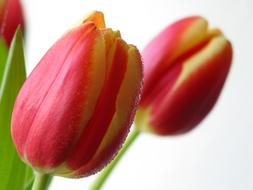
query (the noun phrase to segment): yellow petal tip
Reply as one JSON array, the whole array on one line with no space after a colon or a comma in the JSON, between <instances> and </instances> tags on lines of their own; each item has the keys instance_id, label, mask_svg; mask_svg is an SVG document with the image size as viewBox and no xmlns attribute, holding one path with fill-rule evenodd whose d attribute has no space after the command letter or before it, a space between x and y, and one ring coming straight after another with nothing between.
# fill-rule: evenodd
<instances>
[{"instance_id":1,"label":"yellow petal tip","mask_svg":"<svg viewBox=\"0 0 253 190\"><path fill-rule=\"evenodd\" d=\"M84 19L82 23L89 22L89 21L94 23L95 24L97 28L103 28L107 27L105 25L104 14L102 12L98 11L94 11L92 12Z\"/></svg>"}]
</instances>

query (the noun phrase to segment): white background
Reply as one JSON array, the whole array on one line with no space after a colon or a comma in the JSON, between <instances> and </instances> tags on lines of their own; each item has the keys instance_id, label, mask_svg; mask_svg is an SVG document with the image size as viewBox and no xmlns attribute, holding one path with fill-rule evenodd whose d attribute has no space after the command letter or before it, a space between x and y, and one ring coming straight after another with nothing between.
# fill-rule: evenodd
<instances>
[{"instance_id":1,"label":"white background","mask_svg":"<svg viewBox=\"0 0 253 190\"><path fill-rule=\"evenodd\" d=\"M154 35L168 24L177 19L185 16L198 14L207 18L212 26L216 26L222 29L227 37L231 40L234 48L234 56L232 69L223 92L216 106L206 119L197 129L186 135L174 137L167 137L163 138L145 134L141 136L120 163L104 187L105 190L200 190L253 190L253 151L252 147L253 141L253 92L252 88L253 76L253 65L252 61L253 51L253 20L253 0L247 0L138 0L129 0L125 1L115 0L39 0L24 0L23 4L25 8L27 21L27 29L26 58L29 73L51 45L69 28L77 23L91 10L100 10L104 12L107 26L116 29L120 29L123 37L127 42L137 45L141 50L150 39ZM83 190L88 189L89 185L95 176L76 180L61 178L55 178L50 190Z\"/></svg>"}]
</instances>

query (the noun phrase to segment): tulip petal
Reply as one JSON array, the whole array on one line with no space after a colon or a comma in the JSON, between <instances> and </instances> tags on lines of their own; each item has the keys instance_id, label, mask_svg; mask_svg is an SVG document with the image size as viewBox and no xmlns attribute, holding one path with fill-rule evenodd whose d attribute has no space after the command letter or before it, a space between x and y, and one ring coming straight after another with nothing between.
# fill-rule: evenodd
<instances>
[{"instance_id":1,"label":"tulip petal","mask_svg":"<svg viewBox=\"0 0 253 190\"><path fill-rule=\"evenodd\" d=\"M55 45L42 60L33 72L24 86L17 100L17 107L24 110L14 110L14 118L19 120L19 122L15 121L14 124L19 124L20 126L13 126L14 139L18 139L18 145L27 145L24 147L17 147L21 153L25 152L26 159L35 166L53 167L59 165L67 156L82 130L92 115L94 110L94 106L100 93L104 79L105 65L100 63L105 62L105 47L103 43L102 36L93 24L86 24L70 32ZM16 112L26 114L15 117ZM55 52L61 52L62 56L58 56Z\"/></svg>"},{"instance_id":2,"label":"tulip petal","mask_svg":"<svg viewBox=\"0 0 253 190\"><path fill-rule=\"evenodd\" d=\"M143 61L145 63L144 72L144 77L145 85L143 91L142 104L148 104L150 100L148 100L157 94L153 90L160 78L160 76L165 74L174 64L176 60L183 56L184 54L200 44L207 38L208 28L207 22L203 17L193 16L179 21L166 28L155 38L149 43L142 53Z\"/></svg>"},{"instance_id":3,"label":"tulip petal","mask_svg":"<svg viewBox=\"0 0 253 190\"><path fill-rule=\"evenodd\" d=\"M104 16L102 12L98 11L94 11L90 13L83 21L83 23L89 22L89 21L93 22L96 26L98 28L104 28L106 27L104 19Z\"/></svg>"},{"instance_id":4,"label":"tulip petal","mask_svg":"<svg viewBox=\"0 0 253 190\"><path fill-rule=\"evenodd\" d=\"M126 71L127 57L127 45L120 39L115 40L116 47L113 61L111 65L110 70L107 71L107 75L102 92L101 93L94 112L93 116L85 128L80 139L70 157L68 160L68 165L73 169L77 169L84 165L93 157L107 130L115 112L116 106L116 101L117 95L123 80L124 75ZM100 128L100 130L97 129Z\"/></svg>"},{"instance_id":5,"label":"tulip petal","mask_svg":"<svg viewBox=\"0 0 253 190\"><path fill-rule=\"evenodd\" d=\"M20 92L15 103L15 105L12 120L13 118L12 125L13 135L19 154L23 155L25 142L31 125L39 107L42 103L42 97L44 97L49 88L52 84L55 79L55 71L60 68L66 58L68 53L82 34L84 32L81 30L76 30L78 31L73 31L71 36L67 34L58 41L46 54L30 75L29 78L22 87ZM66 56L61 56L55 57L54 51L59 52Z\"/></svg>"},{"instance_id":6,"label":"tulip petal","mask_svg":"<svg viewBox=\"0 0 253 190\"><path fill-rule=\"evenodd\" d=\"M180 76L178 75L173 85L167 92L165 96L162 100L156 102L150 115L156 115L156 117L152 117L150 122L153 129L159 134L174 134L183 133L191 129L199 123L207 114L212 108L216 102L222 88L230 67L232 56L232 51L231 44L221 35L211 39L203 48L189 58L182 62L182 64L176 64L181 66Z\"/></svg>"},{"instance_id":7,"label":"tulip petal","mask_svg":"<svg viewBox=\"0 0 253 190\"><path fill-rule=\"evenodd\" d=\"M141 81L142 77L142 68L141 59L140 55L138 51L135 46L130 46L128 50L128 58L127 69L121 86L119 92L117 96L116 109L112 120L100 145L95 154L88 164L84 165L84 166L75 172L77 176L89 175L89 172L95 173L96 172L109 162L108 157L112 159L117 152L114 150L119 150L126 137L133 119L135 111L133 110L139 102L139 98L138 94L142 85ZM140 83L136 83L137 80Z\"/></svg>"},{"instance_id":8,"label":"tulip petal","mask_svg":"<svg viewBox=\"0 0 253 190\"><path fill-rule=\"evenodd\" d=\"M20 24L22 29L24 27L24 23L22 9L19 0L8 0L4 1L1 1L0 4L0 36L4 38L9 47L11 42L17 27L18 27Z\"/></svg>"}]
</instances>

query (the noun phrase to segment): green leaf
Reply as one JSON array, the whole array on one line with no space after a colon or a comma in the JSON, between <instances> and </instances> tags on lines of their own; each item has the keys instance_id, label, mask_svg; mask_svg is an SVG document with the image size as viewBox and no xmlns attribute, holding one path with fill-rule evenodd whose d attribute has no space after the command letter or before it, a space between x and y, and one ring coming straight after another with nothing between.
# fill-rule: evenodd
<instances>
[{"instance_id":1,"label":"green leaf","mask_svg":"<svg viewBox=\"0 0 253 190\"><path fill-rule=\"evenodd\" d=\"M6 67L6 62L8 51L8 50L5 43L1 37L0 40L0 84L1 84L3 76L5 65Z\"/></svg>"},{"instance_id":2,"label":"green leaf","mask_svg":"<svg viewBox=\"0 0 253 190\"><path fill-rule=\"evenodd\" d=\"M12 141L10 130L11 122L11 116L14 103L18 92L26 77L24 57L22 33L18 28L12 42L9 52L6 64L5 64L0 85L0 190L22 190L27 182L28 178L32 179L31 170L22 162L17 154L15 147Z\"/></svg>"}]
</instances>

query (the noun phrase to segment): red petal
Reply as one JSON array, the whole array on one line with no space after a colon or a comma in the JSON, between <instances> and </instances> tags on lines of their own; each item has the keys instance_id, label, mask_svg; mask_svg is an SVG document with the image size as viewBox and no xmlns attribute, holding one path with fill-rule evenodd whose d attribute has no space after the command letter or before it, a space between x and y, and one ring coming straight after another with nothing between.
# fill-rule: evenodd
<instances>
[{"instance_id":1,"label":"red petal","mask_svg":"<svg viewBox=\"0 0 253 190\"><path fill-rule=\"evenodd\" d=\"M107 74L107 80L106 80L95 109L93 116L86 127L85 127L79 140L74 150L71 154L67 161L69 166L73 169L77 169L84 165L93 157L103 138L107 130L115 112L116 106L116 99L126 71L127 57L127 50L126 44L124 44L122 40L118 39L116 43L116 48L112 65L110 69Z\"/></svg>"},{"instance_id":2,"label":"red petal","mask_svg":"<svg viewBox=\"0 0 253 190\"><path fill-rule=\"evenodd\" d=\"M24 23L22 10L21 5L19 0L5 0L3 3L3 5L0 5L0 37L4 37L5 40L9 47L11 42L17 27L20 25L23 29L24 25Z\"/></svg>"},{"instance_id":3,"label":"red petal","mask_svg":"<svg viewBox=\"0 0 253 190\"><path fill-rule=\"evenodd\" d=\"M51 167L60 164L68 154L79 135L82 128L88 121L91 116L94 109L94 105L97 100L104 78L105 67L103 62L105 62L104 51L104 45L101 45L102 37L100 33L92 23L87 25L83 25L69 32L62 38L50 49L37 66L27 80L21 90L16 101L12 121L12 132L14 140L20 154L27 158L34 166L38 166ZM94 56L93 48L96 48L97 52L101 52L98 56Z\"/></svg>"},{"instance_id":4,"label":"red petal","mask_svg":"<svg viewBox=\"0 0 253 190\"><path fill-rule=\"evenodd\" d=\"M195 16L196 17L190 17L181 20L169 26L159 34L147 45L142 54L144 65L144 81L145 81L142 98L141 104L148 104L152 95L150 93L155 95L157 92L153 91L161 77L161 76L166 75L167 71L174 67L175 63L181 57L187 52L196 46L197 46L205 40L207 36L207 22L203 18Z\"/></svg>"},{"instance_id":5,"label":"red petal","mask_svg":"<svg viewBox=\"0 0 253 190\"><path fill-rule=\"evenodd\" d=\"M183 133L195 127L207 114L212 108L217 100L226 78L231 64L232 54L232 49L230 44L223 36L219 36L213 38L205 47L183 62L183 66L179 76L173 86L167 93L159 103L153 105L153 110L150 114L151 118L151 125L156 132L160 134L174 134Z\"/></svg>"},{"instance_id":6,"label":"red petal","mask_svg":"<svg viewBox=\"0 0 253 190\"><path fill-rule=\"evenodd\" d=\"M98 171L104 167L104 165L108 164L115 155L117 151L123 143L128 133L134 117L136 107L139 101L140 90L142 83L142 64L139 52L136 48L130 45L128 52L128 58L127 69L125 73L124 79L120 88L119 92L117 96L116 105L116 110L114 114L113 118L100 145L97 149L95 154L90 162L83 166L77 171L75 175L82 176L88 175L94 173Z\"/></svg>"}]
</instances>

